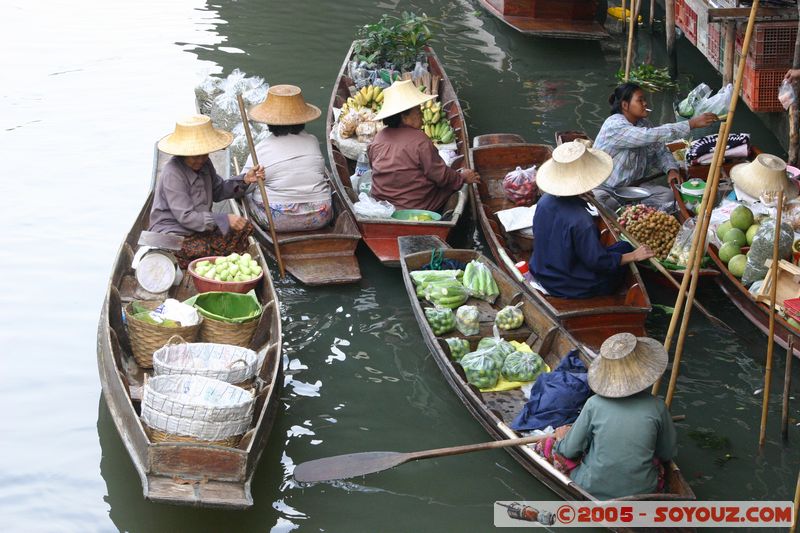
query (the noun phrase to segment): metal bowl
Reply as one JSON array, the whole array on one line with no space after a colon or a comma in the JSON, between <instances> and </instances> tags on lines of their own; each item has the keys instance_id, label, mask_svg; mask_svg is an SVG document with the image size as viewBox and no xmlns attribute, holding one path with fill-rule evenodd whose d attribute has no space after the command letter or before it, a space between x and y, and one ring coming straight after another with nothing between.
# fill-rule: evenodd
<instances>
[{"instance_id":1,"label":"metal bowl","mask_svg":"<svg viewBox=\"0 0 800 533\"><path fill-rule=\"evenodd\" d=\"M613 193L617 198L628 201L642 201L652 196L652 192L642 187L636 187L628 186L626 187L619 187L614 189Z\"/></svg>"}]
</instances>

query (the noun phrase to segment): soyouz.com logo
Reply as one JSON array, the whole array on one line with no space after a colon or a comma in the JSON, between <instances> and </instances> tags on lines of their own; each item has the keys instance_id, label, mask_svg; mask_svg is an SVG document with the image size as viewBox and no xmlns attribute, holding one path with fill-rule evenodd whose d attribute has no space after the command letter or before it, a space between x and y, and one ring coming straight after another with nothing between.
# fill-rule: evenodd
<instances>
[{"instance_id":1,"label":"soyouz.com logo","mask_svg":"<svg viewBox=\"0 0 800 533\"><path fill-rule=\"evenodd\" d=\"M793 504L789 501L663 501L617 502L613 501L599 502L573 501L498 501L494 507L494 526L499 527L657 527L722 527L726 528L745 527L790 527L793 522Z\"/></svg>"}]
</instances>

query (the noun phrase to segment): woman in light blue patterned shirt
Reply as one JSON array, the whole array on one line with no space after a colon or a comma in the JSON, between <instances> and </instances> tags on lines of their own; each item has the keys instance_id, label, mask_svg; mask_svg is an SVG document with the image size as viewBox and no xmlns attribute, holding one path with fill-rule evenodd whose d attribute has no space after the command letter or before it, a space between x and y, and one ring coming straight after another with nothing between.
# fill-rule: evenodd
<instances>
[{"instance_id":1,"label":"woman in light blue patterned shirt","mask_svg":"<svg viewBox=\"0 0 800 533\"><path fill-rule=\"evenodd\" d=\"M613 171L603 186L613 189L636 184L641 180L654 174L666 174L668 178L678 179L678 164L666 146L667 142L689 136L690 129L706 127L719 119L712 113L704 113L687 121L654 127L647 118L650 112L644 92L638 84L628 82L618 86L609 98L612 113L602 126L593 146L611 155L613 160ZM649 190L653 195L644 202L650 205L665 206L673 201L672 191L667 187L648 183L639 185ZM594 189L595 196L613 211L620 205L606 190Z\"/></svg>"}]
</instances>

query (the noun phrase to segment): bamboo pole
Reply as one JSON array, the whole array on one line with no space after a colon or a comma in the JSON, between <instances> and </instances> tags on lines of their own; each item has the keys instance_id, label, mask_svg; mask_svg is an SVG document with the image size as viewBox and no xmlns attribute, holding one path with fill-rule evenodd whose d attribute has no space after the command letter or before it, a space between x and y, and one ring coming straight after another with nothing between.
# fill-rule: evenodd
<instances>
[{"instance_id":1,"label":"bamboo pole","mask_svg":"<svg viewBox=\"0 0 800 533\"><path fill-rule=\"evenodd\" d=\"M771 382L774 347L776 299L780 254L780 240L784 193L783 189L779 190L776 209L774 241L771 267L769 272L771 285L770 290L769 329L762 404L762 410L759 440L759 446L764 446L766 438L766 427L768 415L769 397Z\"/></svg>"},{"instance_id":2,"label":"bamboo pole","mask_svg":"<svg viewBox=\"0 0 800 533\"><path fill-rule=\"evenodd\" d=\"M652 28L654 23L655 1L656 0L650 0L649 13L649 17L648 24L652 32Z\"/></svg>"},{"instance_id":3,"label":"bamboo pole","mask_svg":"<svg viewBox=\"0 0 800 533\"><path fill-rule=\"evenodd\" d=\"M258 178L258 184L267 217L276 258L279 268L281 278L285 277L285 270L281 255L270 206L263 178ZM254 167L259 165L257 156L243 99L240 93L237 97L240 111L246 136L253 161Z\"/></svg>"},{"instance_id":4,"label":"bamboo pole","mask_svg":"<svg viewBox=\"0 0 800 533\"><path fill-rule=\"evenodd\" d=\"M786 354L785 368L784 385L782 403L781 431L783 440L788 440L788 420L789 398L791 387L791 376L792 364L794 356L793 350L794 336L790 333L788 340L788 344Z\"/></svg>"},{"instance_id":5,"label":"bamboo pole","mask_svg":"<svg viewBox=\"0 0 800 533\"><path fill-rule=\"evenodd\" d=\"M688 323L699 277L699 266L705 251L705 245L713 204L712 198L716 195L727 140L736 110L744 74L745 61L740 61L727 118L721 125L707 184L696 219L701 222L696 227L686 271L689 275L684 277L676 302L675 308L664 344L665 348L669 350L680 313L683 308L683 300L685 295L689 301L684 312L675 352L668 391L665 402L669 408L677 380ZM742 57L745 57L748 51L759 3L759 0L753 0L743 45ZM653 385L653 394L657 394L660 386L660 380ZM687 284L689 288L689 295L685 294Z\"/></svg>"},{"instance_id":6,"label":"bamboo pole","mask_svg":"<svg viewBox=\"0 0 800 533\"><path fill-rule=\"evenodd\" d=\"M633 51L633 44L634 28L638 15L638 10L642 0L631 0L631 12L628 35L627 46L624 81L628 82L630 78L630 74ZM625 14L623 10L623 18Z\"/></svg>"},{"instance_id":7,"label":"bamboo pole","mask_svg":"<svg viewBox=\"0 0 800 533\"><path fill-rule=\"evenodd\" d=\"M793 503L794 511L794 517L792 525L789 531L791 533L795 533L797 525L798 519L798 507L800 503L800 472L798 475Z\"/></svg>"}]
</instances>

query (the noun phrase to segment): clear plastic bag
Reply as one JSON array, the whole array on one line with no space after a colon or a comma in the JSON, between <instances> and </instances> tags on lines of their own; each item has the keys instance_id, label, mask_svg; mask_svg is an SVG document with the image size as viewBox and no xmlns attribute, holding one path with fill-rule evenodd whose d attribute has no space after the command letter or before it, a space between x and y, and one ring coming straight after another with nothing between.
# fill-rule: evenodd
<instances>
[{"instance_id":1,"label":"clear plastic bag","mask_svg":"<svg viewBox=\"0 0 800 533\"><path fill-rule=\"evenodd\" d=\"M456 327L456 319L452 309L437 307L427 307L425 311L426 318L434 334L438 336L453 331Z\"/></svg>"},{"instance_id":2,"label":"clear plastic bag","mask_svg":"<svg viewBox=\"0 0 800 533\"><path fill-rule=\"evenodd\" d=\"M469 297L469 291L457 280L453 278L449 279L430 283L426 288L424 292L426 299L437 306L453 309L457 308L466 302Z\"/></svg>"},{"instance_id":3,"label":"clear plastic bag","mask_svg":"<svg viewBox=\"0 0 800 533\"><path fill-rule=\"evenodd\" d=\"M733 91L733 87L730 83L718 91L718 93L700 102L695 108L695 116L708 112L718 115L723 115L728 113L729 106Z\"/></svg>"},{"instance_id":4,"label":"clear plastic bag","mask_svg":"<svg viewBox=\"0 0 800 533\"><path fill-rule=\"evenodd\" d=\"M503 180L503 188L507 199L519 206L528 206L532 204L538 192L538 188L536 184L536 165L523 170L519 165L516 169L506 174Z\"/></svg>"},{"instance_id":5,"label":"clear plastic bag","mask_svg":"<svg viewBox=\"0 0 800 533\"><path fill-rule=\"evenodd\" d=\"M464 370L468 382L480 389L487 389L495 386L500 377L502 365L498 363L491 350L487 349L479 349L464 355L459 362Z\"/></svg>"},{"instance_id":6,"label":"clear plastic bag","mask_svg":"<svg viewBox=\"0 0 800 533\"><path fill-rule=\"evenodd\" d=\"M742 278L742 283L747 286L756 281L765 279L768 269L764 264L768 259L772 259L775 228L775 219L769 219L762 222L754 237L747 257L747 261ZM791 225L782 221L780 235L779 254L781 259L787 259L791 256L794 234Z\"/></svg>"},{"instance_id":7,"label":"clear plastic bag","mask_svg":"<svg viewBox=\"0 0 800 533\"><path fill-rule=\"evenodd\" d=\"M480 340L477 347L478 350L489 350L498 363L498 368L502 368L505 358L516 350L514 346L509 342L501 338L498 329L495 325L493 328L494 333L494 337L486 337Z\"/></svg>"},{"instance_id":8,"label":"clear plastic bag","mask_svg":"<svg viewBox=\"0 0 800 533\"><path fill-rule=\"evenodd\" d=\"M699 104L709 97L712 91L708 85L704 83L701 83L691 91L690 91L686 98L678 104L678 112L681 117L686 118L691 118L696 115L695 111Z\"/></svg>"},{"instance_id":9,"label":"clear plastic bag","mask_svg":"<svg viewBox=\"0 0 800 533\"><path fill-rule=\"evenodd\" d=\"M501 330L507 331L519 328L524 324L524 316L522 310L519 308L523 305L523 301L513 306L506 306L495 315L495 325Z\"/></svg>"},{"instance_id":10,"label":"clear plastic bag","mask_svg":"<svg viewBox=\"0 0 800 533\"><path fill-rule=\"evenodd\" d=\"M539 374L544 370L545 364L542 358L534 352L516 351L507 356L501 370L502 375L508 380L521 382L534 381Z\"/></svg>"},{"instance_id":11,"label":"clear plastic bag","mask_svg":"<svg viewBox=\"0 0 800 533\"><path fill-rule=\"evenodd\" d=\"M466 339L455 337L452 337L445 339L449 347L450 351L450 356L452 360L459 361L469 352L470 348L469 341Z\"/></svg>"},{"instance_id":12,"label":"clear plastic bag","mask_svg":"<svg viewBox=\"0 0 800 533\"><path fill-rule=\"evenodd\" d=\"M426 292L429 286L434 283L450 280L460 280L463 275L462 270L443 270L439 271L433 270L425 271L413 271L410 275L416 287L416 293L418 298L423 299L426 297Z\"/></svg>"},{"instance_id":13,"label":"clear plastic bag","mask_svg":"<svg viewBox=\"0 0 800 533\"><path fill-rule=\"evenodd\" d=\"M473 260L467 265L464 272L463 283L472 296L493 303L499 295L499 289L488 267L479 261Z\"/></svg>"},{"instance_id":14,"label":"clear plastic bag","mask_svg":"<svg viewBox=\"0 0 800 533\"><path fill-rule=\"evenodd\" d=\"M796 95L792 83L789 82L789 80L784 79L778 90L778 99L785 110L788 110L791 105L796 101Z\"/></svg>"},{"instance_id":15,"label":"clear plastic bag","mask_svg":"<svg viewBox=\"0 0 800 533\"><path fill-rule=\"evenodd\" d=\"M676 237L673 245L666 260L678 266L687 266L689 255L691 249L696 223L696 218L689 218L683 224ZM709 239L706 239L705 248L707 250Z\"/></svg>"},{"instance_id":16,"label":"clear plastic bag","mask_svg":"<svg viewBox=\"0 0 800 533\"><path fill-rule=\"evenodd\" d=\"M479 312L477 306L463 305L456 310L456 329L465 336L478 335L480 329L479 318Z\"/></svg>"},{"instance_id":17,"label":"clear plastic bag","mask_svg":"<svg viewBox=\"0 0 800 533\"><path fill-rule=\"evenodd\" d=\"M388 202L383 200L376 200L362 192L359 195L359 201L353 204L353 209L357 215L370 218L391 218L391 217L395 210L394 206Z\"/></svg>"}]
</instances>

